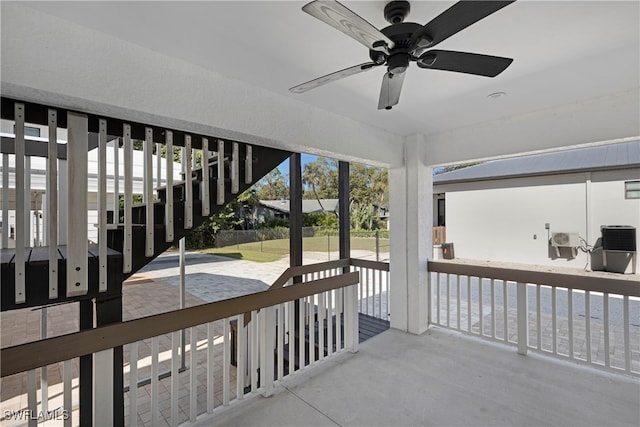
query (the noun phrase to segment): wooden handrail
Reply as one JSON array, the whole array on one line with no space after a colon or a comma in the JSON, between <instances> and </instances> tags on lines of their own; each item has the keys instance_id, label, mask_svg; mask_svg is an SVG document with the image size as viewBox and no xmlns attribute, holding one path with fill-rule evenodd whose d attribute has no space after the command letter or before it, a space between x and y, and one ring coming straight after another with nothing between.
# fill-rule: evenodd
<instances>
[{"instance_id":1,"label":"wooden handrail","mask_svg":"<svg viewBox=\"0 0 640 427\"><path fill-rule=\"evenodd\" d=\"M93 329L86 330L10 347L1 350L0 378L78 357L203 324L271 306L359 283L359 273L353 272L277 289L272 289L247 295L150 316Z\"/></svg>"},{"instance_id":2,"label":"wooden handrail","mask_svg":"<svg viewBox=\"0 0 640 427\"><path fill-rule=\"evenodd\" d=\"M350 258L350 265L358 267L365 268L375 269L383 271L390 271L389 263L376 261L367 260L354 258Z\"/></svg>"},{"instance_id":3,"label":"wooden handrail","mask_svg":"<svg viewBox=\"0 0 640 427\"><path fill-rule=\"evenodd\" d=\"M544 267L532 268L513 266L495 266L479 263L438 260L428 262L428 271L460 275L543 285L573 289L640 297L640 280L629 276L615 277L610 277L606 274L601 273L591 274L578 274L570 272L550 271Z\"/></svg>"}]
</instances>

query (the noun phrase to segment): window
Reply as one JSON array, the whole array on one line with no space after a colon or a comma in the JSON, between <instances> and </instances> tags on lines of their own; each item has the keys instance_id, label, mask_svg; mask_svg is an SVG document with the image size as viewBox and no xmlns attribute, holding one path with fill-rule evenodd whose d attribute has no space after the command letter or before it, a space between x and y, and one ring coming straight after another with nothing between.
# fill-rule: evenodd
<instances>
[{"instance_id":1,"label":"window","mask_svg":"<svg viewBox=\"0 0 640 427\"><path fill-rule=\"evenodd\" d=\"M626 182L625 183L625 199L640 199L640 181L628 181Z\"/></svg>"},{"instance_id":2,"label":"window","mask_svg":"<svg viewBox=\"0 0 640 427\"><path fill-rule=\"evenodd\" d=\"M24 126L24 136L40 137L40 128L28 126ZM15 124L14 126L14 135L15 133Z\"/></svg>"}]
</instances>

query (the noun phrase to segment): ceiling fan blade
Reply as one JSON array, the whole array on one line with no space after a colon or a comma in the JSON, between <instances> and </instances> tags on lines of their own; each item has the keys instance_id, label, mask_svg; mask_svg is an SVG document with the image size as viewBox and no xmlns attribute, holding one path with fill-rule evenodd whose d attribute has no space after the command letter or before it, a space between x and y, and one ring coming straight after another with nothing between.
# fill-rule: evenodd
<instances>
[{"instance_id":1,"label":"ceiling fan blade","mask_svg":"<svg viewBox=\"0 0 640 427\"><path fill-rule=\"evenodd\" d=\"M513 61L513 59L472 53L442 50L430 50L422 55L418 60L417 63L420 68L436 69L441 70L465 73L490 77L495 77L507 68Z\"/></svg>"},{"instance_id":2,"label":"ceiling fan blade","mask_svg":"<svg viewBox=\"0 0 640 427\"><path fill-rule=\"evenodd\" d=\"M397 74L392 74L387 71L383 78L379 101L378 110L385 109L390 110L394 105L398 104L401 91L404 79L405 73Z\"/></svg>"},{"instance_id":3,"label":"ceiling fan blade","mask_svg":"<svg viewBox=\"0 0 640 427\"><path fill-rule=\"evenodd\" d=\"M377 66L374 62L369 62L354 66L323 76L293 87L288 90L294 93L302 93L334 81L369 70Z\"/></svg>"},{"instance_id":4,"label":"ceiling fan blade","mask_svg":"<svg viewBox=\"0 0 640 427\"><path fill-rule=\"evenodd\" d=\"M388 53L388 49L393 48L394 44L392 40L387 37L371 24L355 13L337 1L323 0L316 0L305 5L302 9L305 12L326 23L361 43L371 50L380 50Z\"/></svg>"},{"instance_id":5,"label":"ceiling fan blade","mask_svg":"<svg viewBox=\"0 0 640 427\"><path fill-rule=\"evenodd\" d=\"M422 31L418 31L411 40L411 44L416 46L412 53L415 56L419 56L428 48L432 47L471 25L481 20L514 2L515 0L509 1L459 1L424 26Z\"/></svg>"}]
</instances>

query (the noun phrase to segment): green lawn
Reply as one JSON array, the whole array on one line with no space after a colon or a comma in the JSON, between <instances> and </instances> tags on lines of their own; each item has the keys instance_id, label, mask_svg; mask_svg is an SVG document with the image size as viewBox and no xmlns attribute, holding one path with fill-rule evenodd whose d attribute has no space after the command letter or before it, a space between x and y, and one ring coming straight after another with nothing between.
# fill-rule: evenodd
<instances>
[{"instance_id":1,"label":"green lawn","mask_svg":"<svg viewBox=\"0 0 640 427\"><path fill-rule=\"evenodd\" d=\"M259 262L271 262L279 259L289 254L289 239L278 239L259 242L254 242L228 246L221 248L213 248L202 250L203 253L207 253ZM311 252L331 252L338 251L338 236L315 236L303 239L303 250ZM376 238L363 238L351 237L351 249L358 250L367 250L375 252L376 248ZM381 238L379 242L381 252L388 252L389 248L389 240Z\"/></svg>"}]
</instances>

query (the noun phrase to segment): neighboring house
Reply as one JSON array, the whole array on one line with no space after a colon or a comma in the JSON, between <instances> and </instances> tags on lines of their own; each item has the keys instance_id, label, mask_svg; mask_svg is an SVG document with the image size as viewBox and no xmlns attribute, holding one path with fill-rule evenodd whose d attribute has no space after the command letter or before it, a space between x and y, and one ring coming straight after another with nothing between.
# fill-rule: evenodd
<instances>
[{"instance_id":1,"label":"neighboring house","mask_svg":"<svg viewBox=\"0 0 640 427\"><path fill-rule=\"evenodd\" d=\"M271 218L289 218L290 206L289 200L284 199L280 200L260 200L257 206L255 215L258 223L262 223ZM320 199L320 201L313 199L302 201L302 213L319 213L323 211L334 213L337 211L338 205L338 199Z\"/></svg>"},{"instance_id":2,"label":"neighboring house","mask_svg":"<svg viewBox=\"0 0 640 427\"><path fill-rule=\"evenodd\" d=\"M456 257L475 259L518 262L534 264L584 267L590 261L597 270L602 260L590 259L584 251L561 248L557 251L549 242L556 232L577 233L581 245L593 247L601 236L601 226L624 225L635 227L636 242L640 242L640 141L636 141L491 161L434 176L434 208L443 207L446 200L447 241L454 243ZM439 219L440 215L434 214L434 221Z\"/></svg>"}]
</instances>

